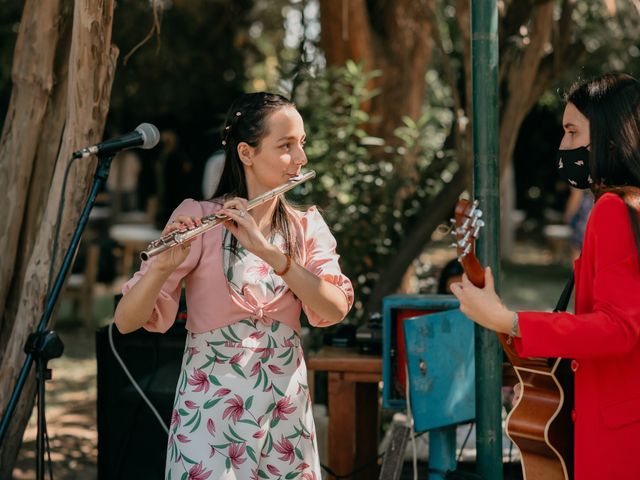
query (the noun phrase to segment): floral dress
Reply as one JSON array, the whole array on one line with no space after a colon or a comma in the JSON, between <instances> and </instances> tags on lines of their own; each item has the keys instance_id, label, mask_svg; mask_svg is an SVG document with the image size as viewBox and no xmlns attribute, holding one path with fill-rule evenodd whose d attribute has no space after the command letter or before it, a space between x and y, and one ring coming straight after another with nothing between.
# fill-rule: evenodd
<instances>
[{"instance_id":1,"label":"floral dress","mask_svg":"<svg viewBox=\"0 0 640 480\"><path fill-rule=\"evenodd\" d=\"M170 480L244 480L279 479L320 480L321 476L311 404L300 338L294 330L280 322L247 318L234 324L207 332L188 334L174 404L169 435L165 479ZM236 254L230 254L230 235L225 235L224 250L224 266L229 286L239 294L267 301L287 290L286 285L267 263L239 246ZM277 236L270 241L283 245L283 237Z\"/></svg>"}]
</instances>

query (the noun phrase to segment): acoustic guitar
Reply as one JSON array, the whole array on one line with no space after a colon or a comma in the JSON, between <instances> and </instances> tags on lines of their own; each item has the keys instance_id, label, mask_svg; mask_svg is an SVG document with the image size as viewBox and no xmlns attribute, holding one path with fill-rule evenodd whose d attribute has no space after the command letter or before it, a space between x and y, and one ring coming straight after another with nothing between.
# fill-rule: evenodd
<instances>
[{"instance_id":1,"label":"acoustic guitar","mask_svg":"<svg viewBox=\"0 0 640 480\"><path fill-rule=\"evenodd\" d=\"M573 402L573 378L567 361L559 358L520 358L514 348L512 338L508 335L498 333L498 337L508 359L513 366L521 389L521 394L516 404L509 413L506 422L506 432L508 436L519 449L524 480L569 480L573 478L573 425L571 417ZM479 288L485 287L484 270L475 254L475 242L484 224L477 201L459 200L455 210L452 233L456 240L454 244L457 250L459 260L470 281Z\"/></svg>"}]
</instances>

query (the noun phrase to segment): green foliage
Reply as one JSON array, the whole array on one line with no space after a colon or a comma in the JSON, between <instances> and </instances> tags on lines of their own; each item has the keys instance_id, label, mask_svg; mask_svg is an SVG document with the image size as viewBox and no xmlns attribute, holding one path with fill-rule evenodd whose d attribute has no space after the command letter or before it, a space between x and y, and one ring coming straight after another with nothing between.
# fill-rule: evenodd
<instances>
[{"instance_id":1,"label":"green foliage","mask_svg":"<svg viewBox=\"0 0 640 480\"><path fill-rule=\"evenodd\" d=\"M447 107L434 101L417 121L406 117L395 133L401 141L398 147L387 146L382 139L370 137L365 128L370 119L363 106L378 93L367 86L380 72L365 72L362 66L350 61L343 67L326 69L302 81L296 101L304 120L308 138L306 150L309 161L308 168L316 170L318 175L311 185L304 185L297 194L301 203L318 205L337 239L342 267L354 284L356 291L356 307L352 315L358 317L383 269L398 252L411 229L412 224L419 220L430 200L451 177L458 165L450 153L443 148L451 123L451 113ZM409 156L415 160L415 170L403 168ZM441 93L443 89L434 87L434 91Z\"/></svg>"}]
</instances>

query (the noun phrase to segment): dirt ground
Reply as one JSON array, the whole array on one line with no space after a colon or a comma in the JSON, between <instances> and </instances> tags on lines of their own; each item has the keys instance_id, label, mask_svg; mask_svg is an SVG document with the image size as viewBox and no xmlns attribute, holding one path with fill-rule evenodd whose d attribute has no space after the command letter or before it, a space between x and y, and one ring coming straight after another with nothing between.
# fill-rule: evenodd
<instances>
[{"instance_id":1,"label":"dirt ground","mask_svg":"<svg viewBox=\"0 0 640 480\"><path fill-rule=\"evenodd\" d=\"M47 382L45 401L46 407L47 429L49 435L54 478L58 480L89 480L97 478L97 468L96 383L96 367L94 337L93 333L87 332L79 322L75 327L71 324L62 326L56 330L59 334L65 346L65 351L61 358L50 361L53 378ZM35 472L36 452L36 410L34 410L23 438L23 443L13 475L14 479L33 479L37 476Z\"/></svg>"},{"instance_id":2,"label":"dirt ground","mask_svg":"<svg viewBox=\"0 0 640 480\"><path fill-rule=\"evenodd\" d=\"M95 333L87 331L80 321L71 320L69 307L63 299L56 328L65 346L64 356L50 362L54 378L47 383L46 411L53 469L53 477L57 480L91 480L97 478L97 454ZM534 308L543 310L552 308L570 271L567 265L556 265L550 250L529 244L523 244L516 247L515 261L503 267L503 298L510 307L523 309ZM25 432L23 443L13 475L16 480L35 479L36 418L35 411ZM99 285L96 292L94 312L96 327L108 324L112 316L113 294L118 285L107 287ZM421 259L424 264L442 265L453 256L453 250L439 247L425 253Z\"/></svg>"}]
</instances>

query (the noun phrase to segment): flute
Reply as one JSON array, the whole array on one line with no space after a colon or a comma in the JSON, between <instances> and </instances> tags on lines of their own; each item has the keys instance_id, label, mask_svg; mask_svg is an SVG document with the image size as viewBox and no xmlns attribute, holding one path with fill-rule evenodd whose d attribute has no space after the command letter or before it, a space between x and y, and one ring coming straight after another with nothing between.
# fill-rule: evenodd
<instances>
[{"instance_id":1,"label":"flute","mask_svg":"<svg viewBox=\"0 0 640 480\"><path fill-rule=\"evenodd\" d=\"M140 258L145 261L169 249L182 244L204 233L229 219L226 215L218 214L213 214L200 218L201 225L186 231L182 232L175 231L149 243L146 250L140 253ZM292 178L286 183L272 190L268 191L248 202L247 211L292 189L298 185L316 176L316 172L312 170Z\"/></svg>"}]
</instances>

